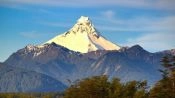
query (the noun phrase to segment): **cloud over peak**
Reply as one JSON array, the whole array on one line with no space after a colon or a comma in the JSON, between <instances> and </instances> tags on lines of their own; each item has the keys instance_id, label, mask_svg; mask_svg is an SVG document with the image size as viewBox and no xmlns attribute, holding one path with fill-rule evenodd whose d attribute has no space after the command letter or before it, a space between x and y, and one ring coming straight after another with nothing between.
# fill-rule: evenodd
<instances>
[{"instance_id":1,"label":"cloud over peak","mask_svg":"<svg viewBox=\"0 0 175 98\"><path fill-rule=\"evenodd\" d=\"M0 3L0 5L6 5L4 6L15 5L39 5L46 6L63 7L98 7L109 6L113 6L130 7L136 8L153 9L170 10L175 10L174 4L175 6L175 0L94 0L96 1L92 0L1 0Z\"/></svg>"},{"instance_id":2,"label":"cloud over peak","mask_svg":"<svg viewBox=\"0 0 175 98\"><path fill-rule=\"evenodd\" d=\"M141 45L142 46L146 49L152 52L160 51L162 50L171 49L175 48L174 40L175 38L174 33L170 32L164 33L158 32L154 33L156 32L154 32L150 33L144 34L136 38L132 38L128 39L126 43L123 43L123 45L127 46L131 46L137 44Z\"/></svg>"}]
</instances>

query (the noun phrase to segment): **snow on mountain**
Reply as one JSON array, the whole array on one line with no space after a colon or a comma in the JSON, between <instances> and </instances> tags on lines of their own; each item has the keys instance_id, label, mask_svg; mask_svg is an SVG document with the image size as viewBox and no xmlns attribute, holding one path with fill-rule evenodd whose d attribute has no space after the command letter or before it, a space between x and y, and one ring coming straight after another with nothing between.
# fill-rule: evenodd
<instances>
[{"instance_id":1,"label":"snow on mountain","mask_svg":"<svg viewBox=\"0 0 175 98\"><path fill-rule=\"evenodd\" d=\"M45 43L53 43L53 42L57 44L65 47L71 50L83 53L86 53L91 51L102 50L119 50L120 48L121 47L107 40L102 36L100 34L95 28L94 26L88 17L81 16L78 20L76 24L68 31L63 34L57 36Z\"/></svg>"},{"instance_id":2,"label":"snow on mountain","mask_svg":"<svg viewBox=\"0 0 175 98\"><path fill-rule=\"evenodd\" d=\"M65 85L69 86L70 85L68 81L66 80L71 80L73 83L78 80L89 77L94 76L103 75L107 75L111 80L114 76L120 78L122 82L125 82L133 80L147 80L149 85L153 85L156 81L160 79L160 74L157 70L161 68L160 63L160 58L164 56L168 53L150 53L142 48L141 46L137 45L127 48L123 49L120 51L109 51L101 50L84 53L75 52L54 43L50 43L52 44L46 44L41 47L42 46L35 46L29 45L24 48L19 50L15 53L14 53L3 63L5 64L16 68L20 68L32 71L46 75L51 77L61 82ZM8 72L8 70L5 71Z\"/></svg>"},{"instance_id":3,"label":"snow on mountain","mask_svg":"<svg viewBox=\"0 0 175 98\"><path fill-rule=\"evenodd\" d=\"M0 92L4 92L11 91L15 92L22 91L52 91L63 90L67 86L69 86L77 81L89 77L101 75L107 75L111 80L114 76L120 78L122 82L125 82L133 80L141 81L142 80L148 80L148 85L152 85L160 79L161 75L157 70L162 68L160 62L161 58L166 55L175 55L175 49L165 51L161 52L151 53L143 49L141 46L137 45L130 47L121 47L112 43L104 38L95 28L88 17L82 16L73 27L73 28L61 35L59 35L45 43L44 45L39 45L35 46L33 45L29 45L19 50L11 55L4 63L0 64ZM115 51L105 51L107 50L117 50ZM70 80L71 84L70 83L68 80ZM10 79L14 81L10 81Z\"/></svg>"}]
</instances>

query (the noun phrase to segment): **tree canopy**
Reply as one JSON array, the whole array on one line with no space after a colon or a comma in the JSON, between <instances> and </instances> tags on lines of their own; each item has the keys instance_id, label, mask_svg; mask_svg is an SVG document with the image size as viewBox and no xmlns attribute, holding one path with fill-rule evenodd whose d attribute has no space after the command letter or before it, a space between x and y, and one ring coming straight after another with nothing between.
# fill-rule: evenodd
<instances>
[{"instance_id":1,"label":"tree canopy","mask_svg":"<svg viewBox=\"0 0 175 98\"><path fill-rule=\"evenodd\" d=\"M147 91L145 90L146 86L146 81L141 81L143 82L137 81L133 81L125 83L121 83L119 79L118 78L114 78L111 82L109 81L107 76L96 76L94 77L88 78L81 81L74 85L73 85L65 91L65 97L63 98L147 98Z\"/></svg>"},{"instance_id":2,"label":"tree canopy","mask_svg":"<svg viewBox=\"0 0 175 98\"><path fill-rule=\"evenodd\" d=\"M161 61L162 62L162 66L165 68L162 70L159 71L162 73L162 79L156 83L154 87L150 90L150 98L175 98L175 56L165 56L167 57L163 57Z\"/></svg>"}]
</instances>

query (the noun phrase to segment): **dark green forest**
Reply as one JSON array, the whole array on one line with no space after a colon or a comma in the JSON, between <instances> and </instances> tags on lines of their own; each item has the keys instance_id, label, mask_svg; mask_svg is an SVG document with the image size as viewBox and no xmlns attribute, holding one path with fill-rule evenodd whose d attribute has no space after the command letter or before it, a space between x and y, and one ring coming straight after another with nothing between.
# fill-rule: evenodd
<instances>
[{"instance_id":1,"label":"dark green forest","mask_svg":"<svg viewBox=\"0 0 175 98\"><path fill-rule=\"evenodd\" d=\"M107 76L96 76L89 78L84 79L72 85L63 92L61 93L54 92L42 93L2 93L0 94L0 98L175 98L175 56L171 57L165 56L167 57L163 57L161 61L162 65L165 68L162 70L158 70L162 75L162 79L157 82L153 87L148 87L147 85L147 81L132 81L124 83L120 82L120 79L116 78L114 78L110 81L109 81Z\"/></svg>"}]
</instances>

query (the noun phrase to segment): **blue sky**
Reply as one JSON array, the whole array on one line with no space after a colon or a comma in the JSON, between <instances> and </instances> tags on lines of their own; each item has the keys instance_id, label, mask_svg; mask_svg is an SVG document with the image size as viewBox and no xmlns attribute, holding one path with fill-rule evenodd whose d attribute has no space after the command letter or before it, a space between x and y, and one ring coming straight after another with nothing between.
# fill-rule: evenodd
<instances>
[{"instance_id":1,"label":"blue sky","mask_svg":"<svg viewBox=\"0 0 175 98\"><path fill-rule=\"evenodd\" d=\"M109 40L121 46L131 46L136 44L140 45L150 52L162 51L163 50L175 48L175 0L84 0L35 0L0 0L0 61L2 62L5 60L13 53L29 44L35 45L43 43L55 36L64 32L71 28L75 24L77 19L81 16L88 16L91 20L97 29L104 36Z\"/></svg>"}]
</instances>

